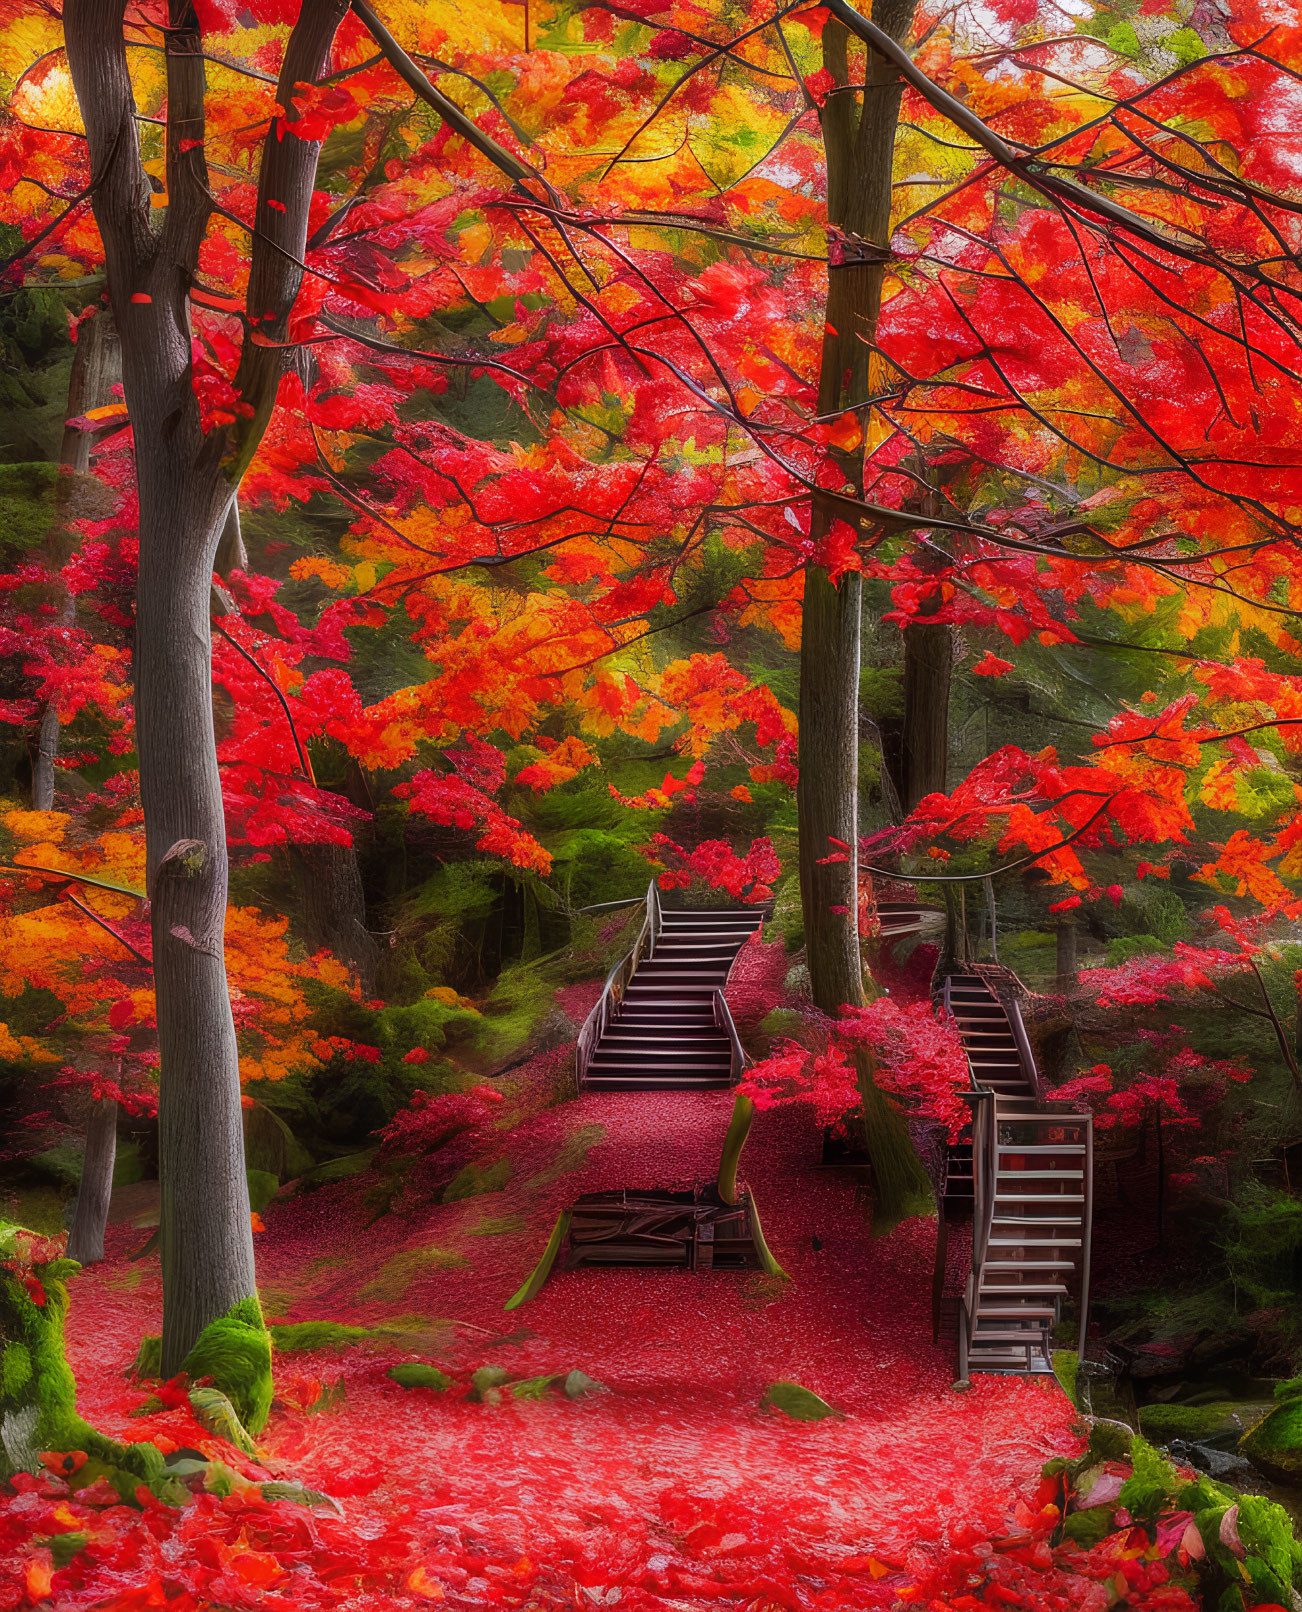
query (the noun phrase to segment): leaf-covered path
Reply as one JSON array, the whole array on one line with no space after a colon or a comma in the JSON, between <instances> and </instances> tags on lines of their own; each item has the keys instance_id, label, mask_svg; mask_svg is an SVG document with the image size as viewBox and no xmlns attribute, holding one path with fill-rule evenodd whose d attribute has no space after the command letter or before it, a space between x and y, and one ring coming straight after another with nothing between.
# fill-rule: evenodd
<instances>
[{"instance_id":1,"label":"leaf-covered path","mask_svg":"<svg viewBox=\"0 0 1302 1612\"><path fill-rule=\"evenodd\" d=\"M1075 1450L1068 1403L1054 1384L987 1378L958 1393L949 1350L930 1343L929 1290L934 1225L915 1220L875 1243L848 1178L819 1168L813 1116L796 1107L762 1115L745 1160L773 1247L794 1280L788 1286L760 1276L644 1271L557 1273L533 1302L511 1315L501 1307L534 1260L557 1209L580 1192L610 1187L684 1185L711 1177L730 1107L728 1093L596 1094L541 1111L510 1134L513 1180L503 1191L365 1224L359 1185L342 1183L271 1206L258 1250L270 1318L394 1326L399 1336L345 1349L286 1354L277 1361L280 1398L262 1444L268 1466L338 1497L365 1538L400 1528L419 1567L459 1604L677 1606L758 1604L797 1607L892 1604L903 1572L939 1546L998 1534L1050 1455ZM157 1266L124 1263L120 1250L142 1234L117 1230L112 1260L76 1279L69 1337L84 1412L109 1430L138 1437L143 1423L126 1415L141 1398L121 1377L142 1334L158 1325ZM521 1380L580 1368L607 1389L572 1401L557 1392L480 1404L467 1398L470 1372L491 1363ZM812 1425L760 1407L765 1386L780 1378L805 1383L844 1414ZM398 1359L428 1358L455 1378L450 1390L403 1389L385 1375Z\"/></svg>"}]
</instances>

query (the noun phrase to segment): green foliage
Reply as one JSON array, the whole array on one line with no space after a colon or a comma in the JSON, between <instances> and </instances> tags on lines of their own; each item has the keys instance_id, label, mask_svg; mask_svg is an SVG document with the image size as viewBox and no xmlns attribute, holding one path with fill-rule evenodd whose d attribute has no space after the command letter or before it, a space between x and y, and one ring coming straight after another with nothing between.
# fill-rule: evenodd
<instances>
[{"instance_id":1,"label":"green foliage","mask_svg":"<svg viewBox=\"0 0 1302 1612\"><path fill-rule=\"evenodd\" d=\"M59 477L58 464L35 462L18 464L0 464L0 551L15 557L39 546L48 540L55 517L55 492Z\"/></svg>"},{"instance_id":2,"label":"green foliage","mask_svg":"<svg viewBox=\"0 0 1302 1612\"><path fill-rule=\"evenodd\" d=\"M1148 936L1156 939L1161 946L1169 947L1189 935L1191 928L1189 916L1183 901L1172 891L1146 887L1141 892L1123 899L1115 915L1124 932L1134 936Z\"/></svg>"},{"instance_id":3,"label":"green foliage","mask_svg":"<svg viewBox=\"0 0 1302 1612\"><path fill-rule=\"evenodd\" d=\"M192 1382L211 1377L213 1387L229 1399L241 1423L254 1435L263 1430L269 1413L273 1392L271 1358L271 1340L264 1323L260 1304L254 1296L239 1301L224 1315L206 1326L182 1365Z\"/></svg>"}]
</instances>

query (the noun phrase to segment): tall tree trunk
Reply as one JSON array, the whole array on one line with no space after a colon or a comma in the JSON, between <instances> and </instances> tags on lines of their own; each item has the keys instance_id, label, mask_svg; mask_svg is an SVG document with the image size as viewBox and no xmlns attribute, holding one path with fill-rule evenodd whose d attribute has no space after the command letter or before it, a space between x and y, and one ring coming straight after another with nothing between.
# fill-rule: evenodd
<instances>
[{"instance_id":1,"label":"tall tree trunk","mask_svg":"<svg viewBox=\"0 0 1302 1612\"><path fill-rule=\"evenodd\" d=\"M122 381L120 345L111 309L102 308L80 325L70 371L66 420L74 419L111 401L114 386ZM56 524L49 543L51 568L56 570L64 558L62 538L76 499L75 478L89 471L92 433L65 425L59 459L66 473L60 480L56 502ZM61 724L55 703L48 701L42 712L32 770L31 798L33 810L50 811L54 805L56 765L61 736ZM68 593L62 606L60 624L66 630L75 625L77 610L75 594Z\"/></svg>"},{"instance_id":2,"label":"tall tree trunk","mask_svg":"<svg viewBox=\"0 0 1302 1612\"><path fill-rule=\"evenodd\" d=\"M67 1256L86 1266L104 1259L104 1235L110 1203L116 1154L118 1102L112 1098L94 1102L86 1124L84 1156L80 1184L67 1244Z\"/></svg>"},{"instance_id":3,"label":"tall tree trunk","mask_svg":"<svg viewBox=\"0 0 1302 1612\"><path fill-rule=\"evenodd\" d=\"M858 749L861 583L857 573L846 573L835 583L826 568L813 564L805 572L800 668L798 817L803 918L814 1003L825 1015L864 1001L863 971L857 924ZM834 19L823 30L824 65L844 92L828 97L821 116L827 159L829 223L844 236L843 261L831 265L818 401L819 414L865 404L889 237L893 156L901 85L889 63L865 51L863 102L853 94L848 32ZM901 1116L876 1088L872 1058L864 1052L859 1058L859 1077L875 1191L875 1229L884 1230L904 1216L931 1207L931 1191ZM917 0L875 0L872 19L898 39L906 36ZM834 517L828 506L814 502L810 532L816 544L827 536ZM848 468L846 477L862 491L862 473Z\"/></svg>"},{"instance_id":4,"label":"tall tree trunk","mask_svg":"<svg viewBox=\"0 0 1302 1612\"><path fill-rule=\"evenodd\" d=\"M949 625L916 621L904 629L903 720L901 746L902 776L900 783L901 804L907 816L924 796L947 791L949 704L953 660L952 637Z\"/></svg>"},{"instance_id":5,"label":"tall tree trunk","mask_svg":"<svg viewBox=\"0 0 1302 1612\"><path fill-rule=\"evenodd\" d=\"M160 1062L159 1110L160 1230L164 1296L161 1371L174 1375L205 1326L256 1294L248 1193L244 1166L237 1050L223 954L228 863L211 694L210 588L217 549L237 487L274 408L291 311L298 293L319 144L287 130L298 85L319 81L348 0L306 0L287 43L278 91L280 107L263 147L248 288L248 310L265 343L246 342L235 383L247 408L230 428L204 432L193 387L189 295L212 206L204 141L204 60L201 28L191 0L169 0L165 35L167 209L161 229L152 217L150 181L141 161L136 108L125 46L125 0L66 0L63 12L67 59L85 128L95 185L92 204L104 244L109 290L122 342L124 393L134 432L140 518L134 674L141 799L144 814Z\"/></svg>"}]
</instances>

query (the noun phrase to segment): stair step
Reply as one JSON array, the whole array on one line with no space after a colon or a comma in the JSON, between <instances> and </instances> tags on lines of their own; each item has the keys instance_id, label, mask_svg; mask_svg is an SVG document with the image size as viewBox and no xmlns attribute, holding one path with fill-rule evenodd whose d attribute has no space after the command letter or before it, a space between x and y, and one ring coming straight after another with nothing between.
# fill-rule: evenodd
<instances>
[{"instance_id":1,"label":"stair step","mask_svg":"<svg viewBox=\"0 0 1302 1612\"><path fill-rule=\"evenodd\" d=\"M1083 1172L1079 1170L1030 1169L1026 1170L1010 1170L1001 1168L996 1171L996 1181L1013 1180L1029 1181L1054 1180L1083 1180ZM1017 1152L1015 1144L999 1150L1006 1152Z\"/></svg>"},{"instance_id":2,"label":"stair step","mask_svg":"<svg viewBox=\"0 0 1302 1612\"><path fill-rule=\"evenodd\" d=\"M1004 1312L992 1312L984 1302L984 1296L990 1295L1000 1299L1023 1293L1036 1299L1052 1296L1065 1296L1069 1290L1061 1283L1037 1280L1029 1284L1015 1285L983 1284L978 1291L983 1298L980 1313L984 1314Z\"/></svg>"},{"instance_id":3,"label":"stair step","mask_svg":"<svg viewBox=\"0 0 1302 1612\"><path fill-rule=\"evenodd\" d=\"M972 1346L969 1351L969 1360L973 1358L973 1350L978 1344L989 1343L1018 1342L1037 1348L1042 1348L1048 1328L1035 1329L983 1330L974 1335Z\"/></svg>"},{"instance_id":4,"label":"stair step","mask_svg":"<svg viewBox=\"0 0 1302 1612\"><path fill-rule=\"evenodd\" d=\"M586 1089L614 1091L695 1090L727 1090L731 1083L726 1079L701 1079L686 1077L672 1077L667 1075L658 1077L616 1079L606 1076L593 1076L586 1081Z\"/></svg>"},{"instance_id":5,"label":"stair step","mask_svg":"<svg viewBox=\"0 0 1302 1612\"><path fill-rule=\"evenodd\" d=\"M1065 1154L1075 1156L1083 1156L1086 1151L1084 1145L1075 1143L1051 1144L1026 1144L997 1142L996 1147L998 1153L1011 1153L1032 1156Z\"/></svg>"},{"instance_id":6,"label":"stair step","mask_svg":"<svg viewBox=\"0 0 1302 1612\"><path fill-rule=\"evenodd\" d=\"M1019 1203L1045 1205L1083 1205L1083 1196L1067 1194L1025 1194L1000 1192L997 1187L994 1197L997 1205L1005 1205Z\"/></svg>"},{"instance_id":7,"label":"stair step","mask_svg":"<svg viewBox=\"0 0 1302 1612\"><path fill-rule=\"evenodd\" d=\"M1075 1260L993 1260L987 1259L984 1267L987 1272L1055 1271L1075 1269ZM988 1246L994 1246L993 1239Z\"/></svg>"},{"instance_id":8,"label":"stair step","mask_svg":"<svg viewBox=\"0 0 1302 1612\"><path fill-rule=\"evenodd\" d=\"M1036 1251L1052 1249L1081 1248L1081 1240L1077 1238L1067 1238L1054 1236L1046 1238L1025 1240L1009 1238L996 1238L992 1236L988 1241L988 1248L1010 1249L1019 1248Z\"/></svg>"},{"instance_id":9,"label":"stair step","mask_svg":"<svg viewBox=\"0 0 1302 1612\"><path fill-rule=\"evenodd\" d=\"M1031 1321L1051 1320L1056 1313L1054 1306L991 1306L982 1302L979 1306L976 1317L978 1324L984 1319L998 1321L1024 1319Z\"/></svg>"}]
</instances>

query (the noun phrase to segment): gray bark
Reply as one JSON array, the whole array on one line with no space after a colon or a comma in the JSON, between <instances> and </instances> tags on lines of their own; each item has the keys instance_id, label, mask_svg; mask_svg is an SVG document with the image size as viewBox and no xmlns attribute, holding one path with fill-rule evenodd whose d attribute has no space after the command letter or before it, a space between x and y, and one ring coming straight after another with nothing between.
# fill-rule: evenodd
<instances>
[{"instance_id":1,"label":"gray bark","mask_svg":"<svg viewBox=\"0 0 1302 1612\"><path fill-rule=\"evenodd\" d=\"M237 1050L223 956L228 864L211 697L210 586L217 548L236 489L274 407L288 317L298 291L318 144L288 136L275 119L262 154L248 309L270 345L245 344L236 384L252 412L227 431L203 433L191 377L189 291L211 208L204 144L204 67L198 19L188 0L171 0L165 42L168 100L166 140L168 205L162 229L154 229L124 42L125 0L65 0L64 26L67 55L97 181L92 204L104 243L109 289L122 343L125 399L134 428L140 515L135 684L141 798L144 812L160 1060L159 1110L160 1230L164 1296L162 1372L173 1375L205 1326L256 1291L248 1195L244 1168ZM277 95L281 107L292 108L295 85L320 79L346 0L307 0L288 43Z\"/></svg>"},{"instance_id":2,"label":"gray bark","mask_svg":"<svg viewBox=\"0 0 1302 1612\"><path fill-rule=\"evenodd\" d=\"M111 1196L115 1161L119 1104L113 1098L94 1102L87 1120L82 1173L67 1246L67 1256L85 1265L104 1259L104 1236Z\"/></svg>"},{"instance_id":3,"label":"gray bark","mask_svg":"<svg viewBox=\"0 0 1302 1612\"><path fill-rule=\"evenodd\" d=\"M865 999L858 926L858 774L861 583L858 573L847 573L835 584L826 568L814 564L805 571L800 668L798 818L802 906L813 1001L822 1012L834 1017L842 1004L860 1005ZM831 267L818 400L819 415L861 404L868 394L871 344L875 337L890 226L893 151L902 85L892 67L873 52L864 52L862 101L849 91L829 97L821 113L827 161L829 222L848 237L847 261ZM901 1116L877 1089L871 1056L862 1051L856 1060L875 1192L875 1226L881 1230L930 1203L930 1188ZM823 28L824 64L838 85L850 86L857 75L844 26L832 19ZM912 20L916 0L875 0L872 19L897 38L905 37ZM816 543L828 534L834 517L828 507L815 502L810 531ZM862 492L862 466L845 468L852 485ZM856 238L868 246L859 253Z\"/></svg>"}]
</instances>

